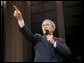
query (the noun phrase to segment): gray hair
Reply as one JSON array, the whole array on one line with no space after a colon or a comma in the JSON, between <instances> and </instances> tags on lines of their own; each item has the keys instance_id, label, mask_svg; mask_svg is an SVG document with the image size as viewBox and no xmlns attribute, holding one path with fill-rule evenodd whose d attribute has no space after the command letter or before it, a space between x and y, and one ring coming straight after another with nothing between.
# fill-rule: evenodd
<instances>
[{"instance_id":1,"label":"gray hair","mask_svg":"<svg viewBox=\"0 0 84 63\"><path fill-rule=\"evenodd\" d=\"M46 19L42 22L47 21L49 21L51 24L53 28L53 31L55 31L56 27L54 22L53 21L49 19ZM43 26L43 23L42 24Z\"/></svg>"}]
</instances>

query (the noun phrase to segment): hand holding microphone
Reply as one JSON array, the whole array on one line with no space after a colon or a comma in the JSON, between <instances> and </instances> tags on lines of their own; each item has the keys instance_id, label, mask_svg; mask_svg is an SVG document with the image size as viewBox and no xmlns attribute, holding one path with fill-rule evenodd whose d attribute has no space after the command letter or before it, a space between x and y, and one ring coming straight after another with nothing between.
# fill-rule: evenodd
<instances>
[{"instance_id":1,"label":"hand holding microphone","mask_svg":"<svg viewBox=\"0 0 84 63\"><path fill-rule=\"evenodd\" d=\"M54 42L53 34L51 34L50 35L49 30L45 30L45 34L47 38L47 41L52 44L54 44L55 40Z\"/></svg>"},{"instance_id":2,"label":"hand holding microphone","mask_svg":"<svg viewBox=\"0 0 84 63\"><path fill-rule=\"evenodd\" d=\"M49 30L46 29L44 34L47 35L49 34Z\"/></svg>"}]
</instances>

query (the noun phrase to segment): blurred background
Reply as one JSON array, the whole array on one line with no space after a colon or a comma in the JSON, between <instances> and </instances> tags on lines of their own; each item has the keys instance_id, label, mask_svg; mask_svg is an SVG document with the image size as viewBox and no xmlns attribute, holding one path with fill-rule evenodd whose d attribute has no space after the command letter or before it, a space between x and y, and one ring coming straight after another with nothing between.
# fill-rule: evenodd
<instances>
[{"instance_id":1,"label":"blurred background","mask_svg":"<svg viewBox=\"0 0 84 63\"><path fill-rule=\"evenodd\" d=\"M38 33L42 34L41 27L42 21L47 18L53 20L55 23L57 28L56 29L54 33L55 36L58 37L65 38L66 42L66 43L69 47L71 49L72 55L72 59L69 61L74 62L82 62L83 48L83 20L84 22L83 14L84 16L83 11L84 11L83 8L83 3L84 5L83 1L1 1L1 18L0 25L1 31L0 35L1 35L0 41L1 39L0 45L1 43L0 49L1 47L0 56L0 61L5 62L33 62L34 58L35 54L34 56L34 51L32 43L27 40L29 38L27 38L23 35L22 34L18 27L17 21L16 20L14 16L13 15L14 10L13 5L16 5L20 11L21 11L26 24L30 29L33 33Z\"/></svg>"}]
</instances>

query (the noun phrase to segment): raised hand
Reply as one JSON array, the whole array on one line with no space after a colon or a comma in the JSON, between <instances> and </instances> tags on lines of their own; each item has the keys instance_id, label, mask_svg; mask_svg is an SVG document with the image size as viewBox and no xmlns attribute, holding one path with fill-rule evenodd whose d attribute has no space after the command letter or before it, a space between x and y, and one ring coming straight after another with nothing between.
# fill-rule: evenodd
<instances>
[{"instance_id":1,"label":"raised hand","mask_svg":"<svg viewBox=\"0 0 84 63\"><path fill-rule=\"evenodd\" d=\"M14 11L14 15L13 13L14 17L18 20L22 20L23 18L21 13L19 9L14 5L15 6L13 6L15 10Z\"/></svg>"},{"instance_id":2,"label":"raised hand","mask_svg":"<svg viewBox=\"0 0 84 63\"><path fill-rule=\"evenodd\" d=\"M55 41L54 40L53 35L47 35L46 38L47 36L47 41L52 44L54 44Z\"/></svg>"}]
</instances>

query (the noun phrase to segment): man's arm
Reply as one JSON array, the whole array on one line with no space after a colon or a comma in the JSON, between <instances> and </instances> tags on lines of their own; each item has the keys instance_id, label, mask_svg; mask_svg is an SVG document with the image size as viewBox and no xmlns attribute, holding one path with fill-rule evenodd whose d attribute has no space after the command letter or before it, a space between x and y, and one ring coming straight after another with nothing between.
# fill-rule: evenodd
<instances>
[{"instance_id":1,"label":"man's arm","mask_svg":"<svg viewBox=\"0 0 84 63\"><path fill-rule=\"evenodd\" d=\"M29 27L28 29L24 22L24 20L22 14L18 8L14 5L15 6L13 6L15 10L14 11L14 15L13 13L14 16L17 20L20 28L22 32L24 32L25 35L31 38L33 37L33 33L29 30Z\"/></svg>"},{"instance_id":2,"label":"man's arm","mask_svg":"<svg viewBox=\"0 0 84 63\"><path fill-rule=\"evenodd\" d=\"M18 23L20 27L21 28L25 26L24 20L18 20Z\"/></svg>"},{"instance_id":3,"label":"man's arm","mask_svg":"<svg viewBox=\"0 0 84 63\"><path fill-rule=\"evenodd\" d=\"M33 34L29 28L25 25L24 20L20 21L18 21L19 27L19 28L24 35L25 36L26 36L28 40L32 41L35 46L36 44L36 43L40 41L42 37L41 35L37 33L35 34Z\"/></svg>"},{"instance_id":4,"label":"man's arm","mask_svg":"<svg viewBox=\"0 0 84 63\"><path fill-rule=\"evenodd\" d=\"M24 34L26 35L29 40L36 40L34 39L38 40L37 39L39 40L41 36L42 35L37 34L33 35L33 34L27 26L25 25L24 20L21 13L19 9L14 5L13 7L15 8L14 14L13 14L16 19L17 19L20 29L23 33Z\"/></svg>"},{"instance_id":5,"label":"man's arm","mask_svg":"<svg viewBox=\"0 0 84 63\"><path fill-rule=\"evenodd\" d=\"M69 57L71 56L71 52L69 48L66 44L64 39L58 39L58 40L54 45L55 51L64 56L68 58ZM56 46L55 47L55 45L56 45Z\"/></svg>"},{"instance_id":6,"label":"man's arm","mask_svg":"<svg viewBox=\"0 0 84 63\"><path fill-rule=\"evenodd\" d=\"M27 26L25 25L24 20L18 20L18 22L19 28L24 35L30 40L33 40L34 36L33 34Z\"/></svg>"},{"instance_id":7,"label":"man's arm","mask_svg":"<svg viewBox=\"0 0 84 63\"><path fill-rule=\"evenodd\" d=\"M69 57L71 55L71 51L70 50L66 44L64 39L60 38L53 38L53 35L48 35L46 36L49 43L50 42L52 45L53 43L53 47L55 48L55 51L64 56Z\"/></svg>"}]
</instances>

